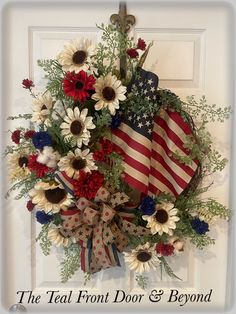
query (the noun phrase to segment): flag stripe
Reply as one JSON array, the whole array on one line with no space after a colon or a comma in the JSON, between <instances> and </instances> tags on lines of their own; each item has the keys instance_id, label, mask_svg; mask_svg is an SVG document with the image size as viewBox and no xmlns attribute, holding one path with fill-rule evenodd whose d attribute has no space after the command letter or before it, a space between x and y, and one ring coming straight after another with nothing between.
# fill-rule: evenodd
<instances>
[{"instance_id":1,"label":"flag stripe","mask_svg":"<svg viewBox=\"0 0 236 314\"><path fill-rule=\"evenodd\" d=\"M148 158L144 155L140 153L136 150L127 145L127 143L121 139L117 137L115 138L113 138L113 142L117 148L120 148L125 156L126 159L126 156L129 156L135 160L136 160L143 164L144 167L146 167L146 169L149 169L146 165L149 165L149 158ZM149 174L149 170L148 171Z\"/></svg>"},{"instance_id":2,"label":"flag stripe","mask_svg":"<svg viewBox=\"0 0 236 314\"><path fill-rule=\"evenodd\" d=\"M181 126L177 125L175 121L172 119L174 115L168 116L170 115L166 114L167 118L166 120L165 120L168 125L168 128L174 132L182 141L182 143L185 143L187 139L187 137L192 133L190 132L189 134L190 129L189 128L187 129L183 128L181 124ZM188 131L188 134L185 133Z\"/></svg>"},{"instance_id":3,"label":"flag stripe","mask_svg":"<svg viewBox=\"0 0 236 314\"><path fill-rule=\"evenodd\" d=\"M125 171L127 174L131 174L132 172L132 176L137 180L143 184L146 184L144 185L148 186L148 176L144 175L143 173L139 171L139 169L134 168L126 163L124 165Z\"/></svg>"},{"instance_id":4,"label":"flag stripe","mask_svg":"<svg viewBox=\"0 0 236 314\"><path fill-rule=\"evenodd\" d=\"M154 185L150 182L149 183L149 187L148 192L149 190L148 194L151 196L153 196L161 194L162 191L164 191L168 193L173 196L175 196L174 193L170 190L165 185L160 182L159 183L159 187L161 187L161 189L159 189Z\"/></svg>"},{"instance_id":5,"label":"flag stripe","mask_svg":"<svg viewBox=\"0 0 236 314\"><path fill-rule=\"evenodd\" d=\"M165 161L170 167L174 169L175 173L180 177L186 182L190 182L188 181L191 180L191 176L184 171L179 165L180 164L173 162L175 161L171 159L170 156L168 156L162 146L155 142L153 142L153 151L154 155L156 153L160 154Z\"/></svg>"},{"instance_id":6,"label":"flag stripe","mask_svg":"<svg viewBox=\"0 0 236 314\"><path fill-rule=\"evenodd\" d=\"M167 113L171 119L175 121L175 124L183 130L186 135L190 135L192 134L192 130L189 124L183 119L181 115L175 112L170 112L172 111L167 110Z\"/></svg>"},{"instance_id":7,"label":"flag stripe","mask_svg":"<svg viewBox=\"0 0 236 314\"><path fill-rule=\"evenodd\" d=\"M173 130L169 128L169 126L166 121L159 117L156 120L156 124L162 128L165 132L168 139L169 139L180 149L187 155L189 155L189 151L185 148L184 149L184 144L182 140L179 137Z\"/></svg>"},{"instance_id":8,"label":"flag stripe","mask_svg":"<svg viewBox=\"0 0 236 314\"><path fill-rule=\"evenodd\" d=\"M153 166L154 167L156 161L164 167L166 171L170 174L177 184L183 189L186 187L187 183L188 182L186 182L169 166L161 155L155 151L153 151L152 155L152 159L151 163Z\"/></svg>"},{"instance_id":9,"label":"flag stripe","mask_svg":"<svg viewBox=\"0 0 236 314\"><path fill-rule=\"evenodd\" d=\"M190 166L183 163L182 163L173 157L172 152L168 146L165 140L159 135L154 132L153 133L153 140L161 146L162 146L166 153L172 161L185 171L186 173L192 177L194 175L194 171Z\"/></svg>"},{"instance_id":10,"label":"flag stripe","mask_svg":"<svg viewBox=\"0 0 236 314\"><path fill-rule=\"evenodd\" d=\"M151 145L150 140L141 134L137 132L131 128L126 124L125 123L121 123L120 128L119 130L114 130L113 133L115 136L118 133L120 133L120 130L128 135L132 139L134 136L135 133L135 138L138 143L142 143L143 145L149 149L151 149Z\"/></svg>"},{"instance_id":11,"label":"flag stripe","mask_svg":"<svg viewBox=\"0 0 236 314\"><path fill-rule=\"evenodd\" d=\"M133 177L133 173L132 172L132 176L127 173L125 173L125 180L129 185L143 193L147 194L148 190L148 186L139 181Z\"/></svg>"},{"instance_id":12,"label":"flag stripe","mask_svg":"<svg viewBox=\"0 0 236 314\"><path fill-rule=\"evenodd\" d=\"M127 146L131 147L135 150L136 150L141 153L148 158L150 158L151 152L150 148L145 147L145 146L140 143L136 141L136 133L138 132L133 131L133 134L130 136L127 134L122 131L124 130L119 130L119 136L115 136L118 135L114 133L114 141L116 144L116 138L118 137L123 140L126 145Z\"/></svg>"},{"instance_id":13,"label":"flag stripe","mask_svg":"<svg viewBox=\"0 0 236 314\"><path fill-rule=\"evenodd\" d=\"M152 158L151 163L150 175L155 176L157 180L161 181L161 176L160 178L158 174L159 173L161 173L164 178L165 176L165 186L167 181L174 187L175 191L179 194L182 192L183 188L178 185L178 184L170 174L161 164L157 162L153 163L153 159ZM158 173L157 172L155 171L158 171ZM159 189L158 185L157 186Z\"/></svg>"},{"instance_id":14,"label":"flag stripe","mask_svg":"<svg viewBox=\"0 0 236 314\"><path fill-rule=\"evenodd\" d=\"M149 182L155 186L159 189L158 186L160 186L159 182L160 182L167 187L168 190L172 192L176 197L178 194L173 185L167 180L165 176L164 176L156 169L151 169L151 173L152 173L149 177Z\"/></svg>"}]
</instances>

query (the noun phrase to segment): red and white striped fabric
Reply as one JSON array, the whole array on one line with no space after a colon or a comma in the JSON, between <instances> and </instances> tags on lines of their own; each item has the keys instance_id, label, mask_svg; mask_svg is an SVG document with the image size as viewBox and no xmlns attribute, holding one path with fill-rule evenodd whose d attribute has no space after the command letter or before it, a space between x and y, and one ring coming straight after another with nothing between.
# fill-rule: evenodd
<instances>
[{"instance_id":1,"label":"red and white striped fabric","mask_svg":"<svg viewBox=\"0 0 236 314\"><path fill-rule=\"evenodd\" d=\"M152 118L154 120L152 132L147 129L152 136L148 138L147 133L140 131L137 127L132 127L132 125L123 122L119 128L114 131L112 141L118 148L122 150L124 158L125 180L130 186L146 194L153 195L158 195L162 192L168 193L176 197L186 188L194 175L198 166L198 162L194 159L190 165L182 163L175 159L173 153L177 152L183 156L189 156L190 152L184 147L186 140L186 136L192 135L192 130L190 126L181 116L178 112L162 109L161 108L159 116ZM148 120L141 120L143 125L149 123ZM142 116L142 119L146 118Z\"/></svg>"}]
</instances>

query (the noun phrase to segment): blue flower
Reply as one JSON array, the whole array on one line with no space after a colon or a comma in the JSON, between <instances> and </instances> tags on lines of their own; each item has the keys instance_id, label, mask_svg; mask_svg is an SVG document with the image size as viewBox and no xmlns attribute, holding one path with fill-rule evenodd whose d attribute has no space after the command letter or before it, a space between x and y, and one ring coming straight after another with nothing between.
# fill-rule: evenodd
<instances>
[{"instance_id":1,"label":"blue flower","mask_svg":"<svg viewBox=\"0 0 236 314\"><path fill-rule=\"evenodd\" d=\"M201 235L204 234L209 231L209 226L207 222L206 224L206 222L199 219L200 218L196 218L192 220L191 223L192 228L194 229L196 233Z\"/></svg>"},{"instance_id":2,"label":"blue flower","mask_svg":"<svg viewBox=\"0 0 236 314\"><path fill-rule=\"evenodd\" d=\"M152 215L155 211L155 202L153 198L149 196L147 196L143 198L141 205L141 210L142 210L144 215Z\"/></svg>"},{"instance_id":3,"label":"blue flower","mask_svg":"<svg viewBox=\"0 0 236 314\"><path fill-rule=\"evenodd\" d=\"M53 219L53 216L44 212L45 211L37 211L36 214L36 218L38 222L42 224L46 224L50 223Z\"/></svg>"},{"instance_id":4,"label":"blue flower","mask_svg":"<svg viewBox=\"0 0 236 314\"><path fill-rule=\"evenodd\" d=\"M52 146L52 139L50 135L46 132L42 131L38 132L36 132L33 136L32 141L36 149L40 149L40 150L44 148L44 146Z\"/></svg>"},{"instance_id":5,"label":"blue flower","mask_svg":"<svg viewBox=\"0 0 236 314\"><path fill-rule=\"evenodd\" d=\"M122 121L122 118L120 114L116 114L116 115L112 117L111 126L110 124L111 129L115 130L116 129L119 127Z\"/></svg>"}]
</instances>

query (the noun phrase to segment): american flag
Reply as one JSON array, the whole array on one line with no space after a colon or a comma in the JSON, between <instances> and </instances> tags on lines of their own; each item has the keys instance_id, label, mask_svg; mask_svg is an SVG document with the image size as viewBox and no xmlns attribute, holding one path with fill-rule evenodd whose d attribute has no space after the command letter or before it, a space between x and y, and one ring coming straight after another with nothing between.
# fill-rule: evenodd
<instances>
[{"instance_id":1,"label":"american flag","mask_svg":"<svg viewBox=\"0 0 236 314\"><path fill-rule=\"evenodd\" d=\"M190 126L181 116L178 112L165 109L162 105L157 116L152 113L148 114L144 113L140 114L130 111L125 117L119 128L113 131L112 141L123 152L125 173L124 180L132 187L143 193L151 195L158 195L162 192L166 192L176 197L187 187L195 172L198 166L198 162L194 159L190 165L179 162L173 155L177 152L183 156L189 156L190 152L184 147L186 136L193 134ZM132 84L131 91L138 93L152 103L156 102L157 94L158 77L153 73L140 69L140 75Z\"/></svg>"}]
</instances>

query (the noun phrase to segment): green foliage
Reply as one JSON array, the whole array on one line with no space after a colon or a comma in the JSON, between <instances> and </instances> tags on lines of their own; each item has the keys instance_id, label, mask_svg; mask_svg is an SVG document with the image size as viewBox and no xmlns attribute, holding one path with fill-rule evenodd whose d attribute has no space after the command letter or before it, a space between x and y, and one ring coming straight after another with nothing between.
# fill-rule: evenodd
<instances>
[{"instance_id":1,"label":"green foliage","mask_svg":"<svg viewBox=\"0 0 236 314\"><path fill-rule=\"evenodd\" d=\"M63 221L61 215L58 213L54 214L53 215L53 224L57 226L60 225L62 225Z\"/></svg>"},{"instance_id":2,"label":"green foliage","mask_svg":"<svg viewBox=\"0 0 236 314\"><path fill-rule=\"evenodd\" d=\"M45 77L47 80L47 84L46 88L48 92L49 90L52 96L62 100L68 100L68 98L65 94L62 87L62 78L63 80L65 74L62 69L61 65L59 64L57 60L50 59L48 60L38 60L38 64L46 73Z\"/></svg>"},{"instance_id":3,"label":"green foliage","mask_svg":"<svg viewBox=\"0 0 236 314\"><path fill-rule=\"evenodd\" d=\"M122 105L126 112L126 116L129 112L134 112L138 115L146 114L147 115L154 114L155 116L158 112L160 108L160 106L158 102L152 102L147 99L144 94L140 93L136 94L133 94L133 90L132 92L123 103L123 105Z\"/></svg>"},{"instance_id":4,"label":"green foliage","mask_svg":"<svg viewBox=\"0 0 236 314\"><path fill-rule=\"evenodd\" d=\"M187 98L187 102L182 104L183 105L183 109L187 111L196 121L200 121L205 124L205 123L212 122L223 122L228 119L229 119L231 112L232 114L232 109L230 106L221 108L222 107L217 107L216 104L210 105L207 101L206 97L203 95L198 102L193 95L188 97Z\"/></svg>"},{"instance_id":5,"label":"green foliage","mask_svg":"<svg viewBox=\"0 0 236 314\"><path fill-rule=\"evenodd\" d=\"M41 230L37 238L36 237L36 241L39 241L40 246L44 255L47 256L50 254L50 251L52 244L49 240L48 238L48 234L50 223L48 224L43 225Z\"/></svg>"},{"instance_id":6,"label":"green foliage","mask_svg":"<svg viewBox=\"0 0 236 314\"><path fill-rule=\"evenodd\" d=\"M99 172L103 174L105 178L105 181L109 183L114 190L123 191L123 187L124 187L123 183L121 179L121 175L124 171L124 169L122 161L122 157L118 154L114 152L113 152L109 155L110 163L111 164L99 164L98 167Z\"/></svg>"},{"instance_id":7,"label":"green foliage","mask_svg":"<svg viewBox=\"0 0 236 314\"><path fill-rule=\"evenodd\" d=\"M92 279L92 274L87 272L85 272L84 275L84 286L86 286L88 282Z\"/></svg>"},{"instance_id":8,"label":"green foliage","mask_svg":"<svg viewBox=\"0 0 236 314\"><path fill-rule=\"evenodd\" d=\"M75 273L80 267L80 246L79 248L78 244L73 244L68 247L69 248L65 247L64 250L64 258L60 265L61 267L60 276L61 274L61 280L63 283L68 281Z\"/></svg>"},{"instance_id":9,"label":"green foliage","mask_svg":"<svg viewBox=\"0 0 236 314\"><path fill-rule=\"evenodd\" d=\"M175 275L174 272L169 265L166 260L163 256L159 257L161 270L163 266L164 268L164 269L167 275L172 278L174 279L178 279L178 280L182 281L182 279Z\"/></svg>"},{"instance_id":10,"label":"green foliage","mask_svg":"<svg viewBox=\"0 0 236 314\"><path fill-rule=\"evenodd\" d=\"M95 123L96 127L96 129L91 132L91 138L92 146L96 144L102 137L109 138L111 138L111 131L109 127L111 123L112 119L108 109L104 109L98 112L95 112L93 122Z\"/></svg>"},{"instance_id":11,"label":"green foliage","mask_svg":"<svg viewBox=\"0 0 236 314\"><path fill-rule=\"evenodd\" d=\"M132 46L132 39L129 39L128 35L117 30L115 26L111 25L107 25L101 24L101 26L97 26L102 32L102 40L97 46L96 54L93 58L93 65L97 70L99 76L105 76L110 73L116 74L117 76L118 72L117 68L118 62L120 57L126 55L126 50ZM133 64L134 60L128 60L127 68L128 72L133 72Z\"/></svg>"},{"instance_id":12,"label":"green foliage","mask_svg":"<svg viewBox=\"0 0 236 314\"><path fill-rule=\"evenodd\" d=\"M216 241L206 234L199 234L194 231L190 223L191 219L187 214L181 213L179 215L180 219L176 224L176 226L175 235L185 239L189 238L191 243L193 243L197 248L202 250L203 248L207 246L216 243L214 242Z\"/></svg>"},{"instance_id":13,"label":"green foliage","mask_svg":"<svg viewBox=\"0 0 236 314\"><path fill-rule=\"evenodd\" d=\"M169 242L168 241L168 235L166 234L161 235L161 236L157 233L153 235L150 234L150 235L139 236L133 235L127 233L126 236L128 237L129 241L129 247L132 249L136 248L139 245L143 245L148 242L152 244Z\"/></svg>"},{"instance_id":14,"label":"green foliage","mask_svg":"<svg viewBox=\"0 0 236 314\"><path fill-rule=\"evenodd\" d=\"M69 151L75 146L73 140L68 140L66 141L63 137L61 133L60 123L57 122L59 121L53 121L52 125L51 126L47 128L47 132L50 134L53 139L54 143L54 149L58 151L61 155L65 155Z\"/></svg>"},{"instance_id":15,"label":"green foliage","mask_svg":"<svg viewBox=\"0 0 236 314\"><path fill-rule=\"evenodd\" d=\"M135 279L139 287L143 289L144 290L147 288L148 284L148 278L144 276L140 275L136 275Z\"/></svg>"},{"instance_id":16,"label":"green foliage","mask_svg":"<svg viewBox=\"0 0 236 314\"><path fill-rule=\"evenodd\" d=\"M28 120L32 118L32 114L20 114L17 116L10 116L6 119L8 120L12 120L21 119Z\"/></svg>"},{"instance_id":17,"label":"green foliage","mask_svg":"<svg viewBox=\"0 0 236 314\"><path fill-rule=\"evenodd\" d=\"M20 189L20 191L15 198L17 200L23 197L27 196L28 192L33 188L38 181L39 180L32 172L28 177L24 179L17 182L13 185L11 187L7 192L5 196L5 198L7 198L9 197L11 192L15 191Z\"/></svg>"}]
</instances>

